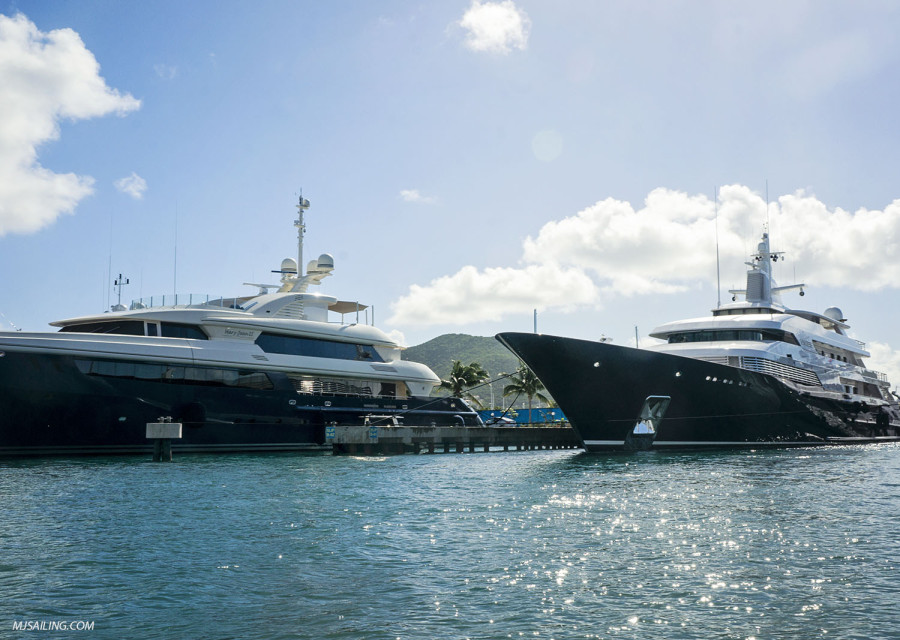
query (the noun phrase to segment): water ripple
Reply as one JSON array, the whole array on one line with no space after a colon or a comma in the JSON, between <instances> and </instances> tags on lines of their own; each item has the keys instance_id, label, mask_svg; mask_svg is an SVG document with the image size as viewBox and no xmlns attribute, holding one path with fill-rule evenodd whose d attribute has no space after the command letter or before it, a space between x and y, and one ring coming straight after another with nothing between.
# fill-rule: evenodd
<instances>
[{"instance_id":1,"label":"water ripple","mask_svg":"<svg viewBox=\"0 0 900 640\"><path fill-rule=\"evenodd\" d=\"M0 490L5 516L0 522L0 626L19 620L94 620L93 637L394 638L880 638L900 626L895 606L898 596L900 447L877 447L709 453L645 453L627 456L594 456L569 452L529 452L377 458L270 456L180 456L174 464L154 465L141 458L5 461L0 468Z\"/></svg>"}]
</instances>

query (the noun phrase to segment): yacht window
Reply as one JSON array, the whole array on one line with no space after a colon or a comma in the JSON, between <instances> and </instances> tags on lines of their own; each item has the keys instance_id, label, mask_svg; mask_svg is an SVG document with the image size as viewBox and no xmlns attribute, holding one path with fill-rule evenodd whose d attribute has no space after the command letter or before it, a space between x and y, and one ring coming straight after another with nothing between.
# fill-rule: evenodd
<instances>
[{"instance_id":1,"label":"yacht window","mask_svg":"<svg viewBox=\"0 0 900 640\"><path fill-rule=\"evenodd\" d=\"M104 360L79 360L74 361L81 372L87 375L117 378L136 379L168 383L177 382L192 384L260 389L273 389L274 385L266 372L206 367L188 367L159 363L146 363Z\"/></svg>"},{"instance_id":2,"label":"yacht window","mask_svg":"<svg viewBox=\"0 0 900 640\"><path fill-rule=\"evenodd\" d=\"M192 325L163 322L161 325L161 336L171 338L181 338L207 340L208 336L196 326Z\"/></svg>"},{"instance_id":3,"label":"yacht window","mask_svg":"<svg viewBox=\"0 0 900 640\"><path fill-rule=\"evenodd\" d=\"M742 329L740 330L704 330L669 334L668 339L668 344L700 342L745 341L770 341L783 342L800 346L794 334L779 330L752 330Z\"/></svg>"},{"instance_id":4,"label":"yacht window","mask_svg":"<svg viewBox=\"0 0 900 640\"><path fill-rule=\"evenodd\" d=\"M374 362L385 362L372 345L358 344L291 336L263 333L257 338L256 343L267 353L350 360L362 360Z\"/></svg>"},{"instance_id":5,"label":"yacht window","mask_svg":"<svg viewBox=\"0 0 900 640\"><path fill-rule=\"evenodd\" d=\"M410 390L404 382L392 382L369 380L356 380L332 378L317 378L288 373L287 376L297 392L301 394L312 395L342 395L368 397L375 397L377 392L377 397L404 398L410 397Z\"/></svg>"},{"instance_id":6,"label":"yacht window","mask_svg":"<svg viewBox=\"0 0 900 640\"><path fill-rule=\"evenodd\" d=\"M156 323L152 323L148 322L146 326L147 326L147 336L158 336L158 326Z\"/></svg>"},{"instance_id":7,"label":"yacht window","mask_svg":"<svg viewBox=\"0 0 900 640\"><path fill-rule=\"evenodd\" d=\"M60 332L99 333L142 336L144 335L144 322L133 320L123 320L119 321L111 321L83 323L72 325L68 325L60 329Z\"/></svg>"},{"instance_id":8,"label":"yacht window","mask_svg":"<svg viewBox=\"0 0 900 640\"><path fill-rule=\"evenodd\" d=\"M383 396L392 397L396 397L396 386L394 383L390 383L382 382L381 387L380 394Z\"/></svg>"}]
</instances>

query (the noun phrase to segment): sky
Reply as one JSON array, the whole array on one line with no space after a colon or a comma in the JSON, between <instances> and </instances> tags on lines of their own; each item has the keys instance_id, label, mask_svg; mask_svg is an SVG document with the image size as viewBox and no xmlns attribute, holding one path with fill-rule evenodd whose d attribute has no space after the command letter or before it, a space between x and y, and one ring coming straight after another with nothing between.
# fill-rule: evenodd
<instances>
[{"instance_id":1,"label":"sky","mask_svg":"<svg viewBox=\"0 0 900 640\"><path fill-rule=\"evenodd\" d=\"M295 205L300 194L307 199L305 258L331 253L336 267L320 291L371 306L367 319L411 346L445 333L539 332L646 346L653 327L675 319L703 316L744 284L745 262L767 227L775 250L786 252L774 271L779 284L806 283L805 298L786 293L786 306L817 311L837 305L872 354L869 364L900 383L900 343L894 324L900 310L900 131L896 116L900 93L900 4L892 1L782 0L775 2L526 0L352 1L114 1L0 0L0 330L42 331L54 320L103 312L119 299L112 282L123 274L122 300L177 294L248 295L296 250Z\"/></svg>"}]
</instances>

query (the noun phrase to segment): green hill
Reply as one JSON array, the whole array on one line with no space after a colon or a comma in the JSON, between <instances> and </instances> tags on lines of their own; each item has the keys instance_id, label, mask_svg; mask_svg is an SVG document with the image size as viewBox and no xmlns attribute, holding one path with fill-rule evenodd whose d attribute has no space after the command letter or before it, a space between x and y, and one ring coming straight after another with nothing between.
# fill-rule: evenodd
<instances>
[{"instance_id":1,"label":"green hill","mask_svg":"<svg viewBox=\"0 0 900 640\"><path fill-rule=\"evenodd\" d=\"M403 359L422 363L428 366L443 380L449 376L453 360L458 360L467 365L473 362L480 364L494 380L504 373L514 373L520 365L519 359L493 337L475 336L463 334L446 334L419 345L407 348L402 355ZM502 399L502 390L507 383L505 379L472 391L480 399L485 408L492 408L491 400L493 391L494 407L506 406L510 399ZM435 394L443 394L442 391L435 390ZM524 404L520 401L517 406Z\"/></svg>"},{"instance_id":2,"label":"green hill","mask_svg":"<svg viewBox=\"0 0 900 640\"><path fill-rule=\"evenodd\" d=\"M464 364L479 363L490 375L492 380L497 380L503 373L514 373L521 363L509 350L493 338L482 336L472 336L461 333L448 333L403 351L403 359L421 363L427 366L443 380L448 377L454 360L458 360ZM479 398L486 409L507 407L511 399L502 397L503 389L508 383L505 379L490 385L483 386L472 392ZM521 410L528 406L527 398L521 397L515 406ZM443 395L445 391L435 389L434 394ZM535 400L534 407L544 406Z\"/></svg>"},{"instance_id":3,"label":"green hill","mask_svg":"<svg viewBox=\"0 0 900 640\"><path fill-rule=\"evenodd\" d=\"M402 355L402 359L422 363L430 368L442 379L447 379L454 359L466 364L477 362L494 378L501 374L514 372L519 367L519 359L493 337L475 336L460 334L446 334L419 345L407 348Z\"/></svg>"},{"instance_id":4,"label":"green hill","mask_svg":"<svg viewBox=\"0 0 900 640\"><path fill-rule=\"evenodd\" d=\"M472 336L461 333L448 333L403 351L403 359L421 363L427 366L443 380L448 377L454 360L458 360L464 364L478 363L488 372L495 383L478 388L473 393L480 398L485 408L506 408L511 398L503 398L503 389L507 384L507 380L497 380L503 373L514 373L521 363L509 350L493 338L482 336ZM522 396L516 404L516 408L523 409L528 406L528 400ZM447 392L435 389L434 393L441 395ZM534 407L544 406L535 400Z\"/></svg>"}]
</instances>

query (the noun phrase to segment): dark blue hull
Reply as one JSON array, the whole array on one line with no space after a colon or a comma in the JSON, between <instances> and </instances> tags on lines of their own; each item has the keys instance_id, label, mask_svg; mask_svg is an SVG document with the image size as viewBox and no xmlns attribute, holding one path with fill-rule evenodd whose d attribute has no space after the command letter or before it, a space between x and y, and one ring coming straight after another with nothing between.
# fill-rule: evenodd
<instances>
[{"instance_id":1,"label":"dark blue hull","mask_svg":"<svg viewBox=\"0 0 900 640\"><path fill-rule=\"evenodd\" d=\"M565 413L588 451L640 448L669 449L682 448L784 446L891 441L900 439L900 425L881 409L822 397L788 386L769 375L683 357L589 341L538 334L502 333L496 337L532 369ZM643 403L650 396L669 396L671 401L655 434L651 437L632 437Z\"/></svg>"},{"instance_id":2,"label":"dark blue hull","mask_svg":"<svg viewBox=\"0 0 900 640\"><path fill-rule=\"evenodd\" d=\"M461 400L453 398L399 398L297 393L284 373L266 371L271 388L264 389L224 386L212 380L206 382L162 381L115 375L88 375L68 356L6 351L0 359L0 455L29 455L134 453L152 451L152 443L146 439L146 424L167 416L183 424L182 439L173 442L174 451L318 451L326 444L325 427L330 424L364 424L368 418L371 424L397 423L411 425L481 425L478 415Z\"/></svg>"}]
</instances>

